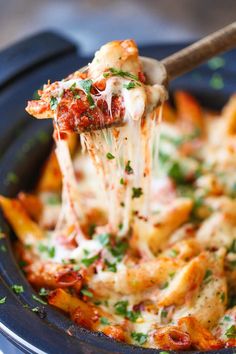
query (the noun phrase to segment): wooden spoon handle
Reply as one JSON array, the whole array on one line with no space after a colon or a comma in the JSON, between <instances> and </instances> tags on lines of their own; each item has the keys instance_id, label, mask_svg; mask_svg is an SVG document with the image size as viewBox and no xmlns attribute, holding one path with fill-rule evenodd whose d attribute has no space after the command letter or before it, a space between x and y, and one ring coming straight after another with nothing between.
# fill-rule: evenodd
<instances>
[{"instance_id":1,"label":"wooden spoon handle","mask_svg":"<svg viewBox=\"0 0 236 354\"><path fill-rule=\"evenodd\" d=\"M236 22L231 24L209 35L187 47L172 55L166 58L161 61L164 65L166 69L169 81L187 72L192 70L200 64L216 55L236 47Z\"/></svg>"}]
</instances>

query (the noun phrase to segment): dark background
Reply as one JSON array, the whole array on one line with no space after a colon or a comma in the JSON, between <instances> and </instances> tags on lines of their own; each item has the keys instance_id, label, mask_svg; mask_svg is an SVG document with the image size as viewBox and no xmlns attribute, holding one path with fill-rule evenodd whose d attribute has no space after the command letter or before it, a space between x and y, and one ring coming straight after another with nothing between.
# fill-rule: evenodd
<instances>
[{"instance_id":1,"label":"dark background","mask_svg":"<svg viewBox=\"0 0 236 354\"><path fill-rule=\"evenodd\" d=\"M215 30L235 20L236 10L236 0L230 0L119 0L44 0L0 0L0 49L25 36L45 29L52 28L63 32L81 44L84 53L90 54L105 42L116 39L133 38L140 44L168 41L179 41L193 39Z\"/></svg>"}]
</instances>

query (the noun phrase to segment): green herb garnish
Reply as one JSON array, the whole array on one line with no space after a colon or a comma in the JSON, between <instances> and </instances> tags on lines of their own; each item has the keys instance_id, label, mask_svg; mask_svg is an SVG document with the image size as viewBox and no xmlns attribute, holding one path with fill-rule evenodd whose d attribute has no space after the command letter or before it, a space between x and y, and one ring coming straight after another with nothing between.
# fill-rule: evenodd
<instances>
[{"instance_id":1,"label":"green herb garnish","mask_svg":"<svg viewBox=\"0 0 236 354\"><path fill-rule=\"evenodd\" d=\"M170 257L171 257L175 258L179 253L179 251L175 249L171 249L169 252Z\"/></svg>"},{"instance_id":2,"label":"green herb garnish","mask_svg":"<svg viewBox=\"0 0 236 354\"><path fill-rule=\"evenodd\" d=\"M169 286L169 282L168 281L166 282L161 286L160 287L161 290L165 289Z\"/></svg>"},{"instance_id":3,"label":"green herb garnish","mask_svg":"<svg viewBox=\"0 0 236 354\"><path fill-rule=\"evenodd\" d=\"M210 85L213 89L218 90L222 89L224 86L224 82L222 76L218 73L214 73L211 78L210 81Z\"/></svg>"},{"instance_id":4,"label":"green herb garnish","mask_svg":"<svg viewBox=\"0 0 236 354\"><path fill-rule=\"evenodd\" d=\"M0 249L2 252L6 252L7 250L5 245L2 245L1 244Z\"/></svg>"},{"instance_id":5,"label":"green herb garnish","mask_svg":"<svg viewBox=\"0 0 236 354\"><path fill-rule=\"evenodd\" d=\"M118 301L115 305L115 313L121 315L126 316L128 304L128 301Z\"/></svg>"},{"instance_id":6,"label":"green herb garnish","mask_svg":"<svg viewBox=\"0 0 236 354\"><path fill-rule=\"evenodd\" d=\"M133 169L130 164L132 162L129 160L126 165L125 168L125 172L129 175L134 173Z\"/></svg>"},{"instance_id":7,"label":"green herb garnish","mask_svg":"<svg viewBox=\"0 0 236 354\"><path fill-rule=\"evenodd\" d=\"M110 324L109 320L105 317L101 317L100 319L100 323L104 325L109 325Z\"/></svg>"},{"instance_id":8,"label":"green herb garnish","mask_svg":"<svg viewBox=\"0 0 236 354\"><path fill-rule=\"evenodd\" d=\"M137 188L133 187L132 190L132 199L137 198L139 198L143 193L142 188Z\"/></svg>"},{"instance_id":9,"label":"green herb garnish","mask_svg":"<svg viewBox=\"0 0 236 354\"><path fill-rule=\"evenodd\" d=\"M107 159L108 159L110 160L115 159L115 155L114 157L109 151L106 155Z\"/></svg>"},{"instance_id":10,"label":"green herb garnish","mask_svg":"<svg viewBox=\"0 0 236 354\"><path fill-rule=\"evenodd\" d=\"M176 273L177 272L170 272L169 275L170 279L173 279Z\"/></svg>"},{"instance_id":11,"label":"green herb garnish","mask_svg":"<svg viewBox=\"0 0 236 354\"><path fill-rule=\"evenodd\" d=\"M99 260L99 255L95 255L95 256L88 258L84 258L80 261L87 267L88 267L94 263L98 258Z\"/></svg>"},{"instance_id":12,"label":"green herb garnish","mask_svg":"<svg viewBox=\"0 0 236 354\"><path fill-rule=\"evenodd\" d=\"M204 276L203 281L206 285L207 284L211 281L211 279L213 272L209 269L207 269Z\"/></svg>"},{"instance_id":13,"label":"green herb garnish","mask_svg":"<svg viewBox=\"0 0 236 354\"><path fill-rule=\"evenodd\" d=\"M39 295L42 296L48 296L49 294L49 290L45 289L46 288L41 288L39 291Z\"/></svg>"},{"instance_id":14,"label":"green herb garnish","mask_svg":"<svg viewBox=\"0 0 236 354\"><path fill-rule=\"evenodd\" d=\"M168 314L168 311L163 309L161 312L161 318L166 318Z\"/></svg>"},{"instance_id":15,"label":"green herb garnish","mask_svg":"<svg viewBox=\"0 0 236 354\"><path fill-rule=\"evenodd\" d=\"M229 327L225 333L226 337L229 338L236 338L236 327L235 325L231 325L233 326Z\"/></svg>"},{"instance_id":16,"label":"green herb garnish","mask_svg":"<svg viewBox=\"0 0 236 354\"><path fill-rule=\"evenodd\" d=\"M38 249L41 253L47 253L50 258L54 258L55 256L55 248L54 246L50 247L47 246L42 244L39 244Z\"/></svg>"},{"instance_id":17,"label":"green herb garnish","mask_svg":"<svg viewBox=\"0 0 236 354\"><path fill-rule=\"evenodd\" d=\"M141 345L145 344L147 340L148 336L149 335L139 332L131 332L131 336L135 341L136 342L140 344Z\"/></svg>"},{"instance_id":18,"label":"green herb garnish","mask_svg":"<svg viewBox=\"0 0 236 354\"><path fill-rule=\"evenodd\" d=\"M0 304L4 304L6 301L7 297L6 296L2 298L0 298Z\"/></svg>"},{"instance_id":19,"label":"green herb garnish","mask_svg":"<svg viewBox=\"0 0 236 354\"><path fill-rule=\"evenodd\" d=\"M36 313L40 312L40 307L37 306L37 307L32 308L31 311Z\"/></svg>"},{"instance_id":20,"label":"green herb garnish","mask_svg":"<svg viewBox=\"0 0 236 354\"><path fill-rule=\"evenodd\" d=\"M99 234L97 237L97 238L102 245L105 246L109 244L110 239L111 235L109 233L105 233L103 234Z\"/></svg>"},{"instance_id":21,"label":"green herb garnish","mask_svg":"<svg viewBox=\"0 0 236 354\"><path fill-rule=\"evenodd\" d=\"M44 305L47 305L47 303L35 295L33 293L32 297L34 300Z\"/></svg>"},{"instance_id":22,"label":"green herb garnish","mask_svg":"<svg viewBox=\"0 0 236 354\"><path fill-rule=\"evenodd\" d=\"M129 319L130 321L135 322L140 316L140 311L130 311L127 309L128 305L128 301L118 301L115 305L115 312L116 314L121 315Z\"/></svg>"},{"instance_id":23,"label":"green herb garnish","mask_svg":"<svg viewBox=\"0 0 236 354\"><path fill-rule=\"evenodd\" d=\"M137 320L140 316L140 311L127 311L126 316L130 321L134 322L138 321Z\"/></svg>"},{"instance_id":24,"label":"green herb garnish","mask_svg":"<svg viewBox=\"0 0 236 354\"><path fill-rule=\"evenodd\" d=\"M20 294L24 292L24 289L22 285L19 285L15 284L11 286L12 290L17 294Z\"/></svg>"},{"instance_id":25,"label":"green herb garnish","mask_svg":"<svg viewBox=\"0 0 236 354\"><path fill-rule=\"evenodd\" d=\"M227 315L225 315L223 319L223 320L228 322L231 321L231 317Z\"/></svg>"},{"instance_id":26,"label":"green herb garnish","mask_svg":"<svg viewBox=\"0 0 236 354\"><path fill-rule=\"evenodd\" d=\"M75 271L79 271L80 269L80 265L76 264L77 265L73 265L73 270Z\"/></svg>"},{"instance_id":27,"label":"green herb garnish","mask_svg":"<svg viewBox=\"0 0 236 354\"><path fill-rule=\"evenodd\" d=\"M223 291L220 295L220 299L223 304L225 301L225 294Z\"/></svg>"},{"instance_id":28,"label":"green herb garnish","mask_svg":"<svg viewBox=\"0 0 236 354\"><path fill-rule=\"evenodd\" d=\"M123 185L124 185L124 178L121 178L120 180L120 184Z\"/></svg>"},{"instance_id":29,"label":"green herb garnish","mask_svg":"<svg viewBox=\"0 0 236 354\"><path fill-rule=\"evenodd\" d=\"M88 79L86 80L82 80L80 83L81 86L85 92L90 105L90 108L94 108L95 106L94 100L93 99L91 95L91 91L92 85L93 84L92 80Z\"/></svg>"},{"instance_id":30,"label":"green herb garnish","mask_svg":"<svg viewBox=\"0 0 236 354\"><path fill-rule=\"evenodd\" d=\"M131 81L127 84L125 84L122 86L128 90L136 88L137 86L141 86L141 84L137 82L133 81Z\"/></svg>"},{"instance_id":31,"label":"green herb garnish","mask_svg":"<svg viewBox=\"0 0 236 354\"><path fill-rule=\"evenodd\" d=\"M76 83L73 83L70 88L70 90L73 94L74 97L78 99L80 99L81 98L79 94L77 93L76 88Z\"/></svg>"},{"instance_id":32,"label":"green herb garnish","mask_svg":"<svg viewBox=\"0 0 236 354\"><path fill-rule=\"evenodd\" d=\"M185 177L186 177L182 166L181 165L178 161L171 161L167 166L167 172L168 176L174 180L177 184L183 183L185 181Z\"/></svg>"},{"instance_id":33,"label":"green herb garnish","mask_svg":"<svg viewBox=\"0 0 236 354\"><path fill-rule=\"evenodd\" d=\"M114 246L109 248L111 253L113 256L118 258L119 260L120 258L120 257L124 255L128 247L128 243L124 241L121 241L117 242Z\"/></svg>"},{"instance_id":34,"label":"green herb garnish","mask_svg":"<svg viewBox=\"0 0 236 354\"><path fill-rule=\"evenodd\" d=\"M111 263L107 260L105 260L105 263L107 267L107 270L115 273L116 271L117 273L117 267L116 263Z\"/></svg>"},{"instance_id":35,"label":"green herb garnish","mask_svg":"<svg viewBox=\"0 0 236 354\"><path fill-rule=\"evenodd\" d=\"M6 183L9 184L7 183L17 184L19 180L18 176L14 173L13 172L9 172L6 177Z\"/></svg>"},{"instance_id":36,"label":"green herb garnish","mask_svg":"<svg viewBox=\"0 0 236 354\"><path fill-rule=\"evenodd\" d=\"M139 81L139 78L136 76L128 72L123 71L119 69L113 67L108 69L108 72L106 72L102 75L105 77L107 77L111 74L112 75L123 77L123 78L128 77L136 81Z\"/></svg>"},{"instance_id":37,"label":"green herb garnish","mask_svg":"<svg viewBox=\"0 0 236 354\"><path fill-rule=\"evenodd\" d=\"M225 63L225 59L221 57L217 56L215 57L214 57L208 61L208 65L210 69L215 70L220 69L218 68L224 67Z\"/></svg>"},{"instance_id":38,"label":"green herb garnish","mask_svg":"<svg viewBox=\"0 0 236 354\"><path fill-rule=\"evenodd\" d=\"M90 291L86 289L82 289L80 292L84 295L91 298L93 297L93 293Z\"/></svg>"},{"instance_id":39,"label":"green herb garnish","mask_svg":"<svg viewBox=\"0 0 236 354\"><path fill-rule=\"evenodd\" d=\"M56 205L60 204L61 201L59 196L57 195L50 195L47 199L47 204L52 205Z\"/></svg>"},{"instance_id":40,"label":"green herb garnish","mask_svg":"<svg viewBox=\"0 0 236 354\"><path fill-rule=\"evenodd\" d=\"M95 231L97 225L93 223L89 225L88 230L88 235L91 237L94 235Z\"/></svg>"},{"instance_id":41,"label":"green herb garnish","mask_svg":"<svg viewBox=\"0 0 236 354\"><path fill-rule=\"evenodd\" d=\"M50 107L52 110L56 110L58 105L58 101L57 98L52 96L50 100Z\"/></svg>"},{"instance_id":42,"label":"green herb garnish","mask_svg":"<svg viewBox=\"0 0 236 354\"><path fill-rule=\"evenodd\" d=\"M232 253L236 253L236 240L235 238L232 242L231 246L228 248L228 252Z\"/></svg>"}]
</instances>

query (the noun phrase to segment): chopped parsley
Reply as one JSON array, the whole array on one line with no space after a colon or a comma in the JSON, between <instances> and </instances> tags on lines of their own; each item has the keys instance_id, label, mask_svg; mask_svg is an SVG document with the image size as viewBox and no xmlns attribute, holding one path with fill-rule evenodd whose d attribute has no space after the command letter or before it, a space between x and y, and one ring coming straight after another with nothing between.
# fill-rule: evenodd
<instances>
[{"instance_id":1,"label":"chopped parsley","mask_svg":"<svg viewBox=\"0 0 236 354\"><path fill-rule=\"evenodd\" d=\"M129 159L125 167L125 172L129 175L134 173L133 169L130 164L131 162Z\"/></svg>"},{"instance_id":2,"label":"chopped parsley","mask_svg":"<svg viewBox=\"0 0 236 354\"><path fill-rule=\"evenodd\" d=\"M58 101L57 98L52 96L50 100L50 107L52 110L56 110L58 105Z\"/></svg>"},{"instance_id":3,"label":"chopped parsley","mask_svg":"<svg viewBox=\"0 0 236 354\"><path fill-rule=\"evenodd\" d=\"M179 251L175 249L171 249L169 252L170 257L175 258L177 255L178 257Z\"/></svg>"},{"instance_id":4,"label":"chopped parsley","mask_svg":"<svg viewBox=\"0 0 236 354\"><path fill-rule=\"evenodd\" d=\"M135 341L136 342L140 344L141 345L145 344L147 340L148 336L149 335L139 332L131 332L131 336Z\"/></svg>"},{"instance_id":5,"label":"chopped parsley","mask_svg":"<svg viewBox=\"0 0 236 354\"><path fill-rule=\"evenodd\" d=\"M174 180L177 184L183 183L185 180L185 171L184 171L182 166L181 166L180 162L176 161L170 161L167 166L167 172L168 176Z\"/></svg>"},{"instance_id":6,"label":"chopped parsley","mask_svg":"<svg viewBox=\"0 0 236 354\"><path fill-rule=\"evenodd\" d=\"M223 321L227 321L227 322L231 321L231 317L227 315L225 315L223 319Z\"/></svg>"},{"instance_id":7,"label":"chopped parsley","mask_svg":"<svg viewBox=\"0 0 236 354\"><path fill-rule=\"evenodd\" d=\"M115 313L119 315L123 316L127 318L131 321L134 322L140 317L140 311L130 311L126 308L128 308L128 301L118 301L115 305Z\"/></svg>"},{"instance_id":8,"label":"chopped parsley","mask_svg":"<svg viewBox=\"0 0 236 354\"><path fill-rule=\"evenodd\" d=\"M39 295L41 296L45 296L49 295L49 290L45 289L46 288L41 288L39 291Z\"/></svg>"},{"instance_id":9,"label":"chopped parsley","mask_svg":"<svg viewBox=\"0 0 236 354\"><path fill-rule=\"evenodd\" d=\"M55 248L54 246L50 247L47 246L43 244L39 244L38 249L41 253L47 253L47 254L50 258L54 258L55 256Z\"/></svg>"},{"instance_id":10,"label":"chopped parsley","mask_svg":"<svg viewBox=\"0 0 236 354\"><path fill-rule=\"evenodd\" d=\"M89 255L90 252L86 249L83 249L83 252L85 256Z\"/></svg>"},{"instance_id":11,"label":"chopped parsley","mask_svg":"<svg viewBox=\"0 0 236 354\"><path fill-rule=\"evenodd\" d=\"M133 187L132 190L132 199L137 198L139 198L143 193L142 188L138 187L138 188Z\"/></svg>"},{"instance_id":12,"label":"chopped parsley","mask_svg":"<svg viewBox=\"0 0 236 354\"><path fill-rule=\"evenodd\" d=\"M93 223L89 225L88 230L88 235L91 237L94 235L95 231L97 225Z\"/></svg>"},{"instance_id":13,"label":"chopped parsley","mask_svg":"<svg viewBox=\"0 0 236 354\"><path fill-rule=\"evenodd\" d=\"M109 248L110 251L113 256L119 259L121 259L121 258L125 253L128 247L128 243L125 241L118 241L115 245Z\"/></svg>"},{"instance_id":14,"label":"chopped parsley","mask_svg":"<svg viewBox=\"0 0 236 354\"><path fill-rule=\"evenodd\" d=\"M46 302L35 295L33 293L32 297L34 300L44 305L48 305L47 304Z\"/></svg>"},{"instance_id":15,"label":"chopped parsley","mask_svg":"<svg viewBox=\"0 0 236 354\"><path fill-rule=\"evenodd\" d=\"M18 176L13 172L9 172L6 177L6 182L7 184L11 183L13 184L17 184L19 180Z\"/></svg>"},{"instance_id":16,"label":"chopped parsley","mask_svg":"<svg viewBox=\"0 0 236 354\"><path fill-rule=\"evenodd\" d=\"M87 289L85 288L80 291L83 295L84 295L91 298L93 297L93 293Z\"/></svg>"},{"instance_id":17,"label":"chopped parsley","mask_svg":"<svg viewBox=\"0 0 236 354\"><path fill-rule=\"evenodd\" d=\"M228 249L228 252L232 253L236 253L236 240L235 238L232 242L232 243Z\"/></svg>"},{"instance_id":18,"label":"chopped parsley","mask_svg":"<svg viewBox=\"0 0 236 354\"><path fill-rule=\"evenodd\" d=\"M97 305L97 306L102 304L103 303L99 300L94 301L94 304Z\"/></svg>"},{"instance_id":19,"label":"chopped parsley","mask_svg":"<svg viewBox=\"0 0 236 354\"><path fill-rule=\"evenodd\" d=\"M23 260L20 260L18 263L19 267L22 268L26 266L27 264L28 263Z\"/></svg>"},{"instance_id":20,"label":"chopped parsley","mask_svg":"<svg viewBox=\"0 0 236 354\"><path fill-rule=\"evenodd\" d=\"M131 81L127 84L125 84L122 86L128 90L135 88L138 86L141 86L141 84L137 82L133 81Z\"/></svg>"},{"instance_id":21,"label":"chopped parsley","mask_svg":"<svg viewBox=\"0 0 236 354\"><path fill-rule=\"evenodd\" d=\"M95 256L88 258L84 258L80 261L87 267L88 267L94 263L98 258L99 260L99 255L95 255Z\"/></svg>"},{"instance_id":22,"label":"chopped parsley","mask_svg":"<svg viewBox=\"0 0 236 354\"><path fill-rule=\"evenodd\" d=\"M235 325L231 325L233 326L229 327L225 333L226 337L229 338L236 338L236 327Z\"/></svg>"},{"instance_id":23,"label":"chopped parsley","mask_svg":"<svg viewBox=\"0 0 236 354\"><path fill-rule=\"evenodd\" d=\"M107 159L108 159L110 160L115 159L115 155L114 157L109 151L106 155Z\"/></svg>"},{"instance_id":24,"label":"chopped parsley","mask_svg":"<svg viewBox=\"0 0 236 354\"><path fill-rule=\"evenodd\" d=\"M77 93L76 88L76 82L71 85L70 90L73 94L74 97L78 99L80 99L81 98L79 94Z\"/></svg>"},{"instance_id":25,"label":"chopped parsley","mask_svg":"<svg viewBox=\"0 0 236 354\"><path fill-rule=\"evenodd\" d=\"M105 260L105 263L107 267L107 270L115 273L116 271L117 273L117 267L116 263L111 263L107 260Z\"/></svg>"},{"instance_id":26,"label":"chopped parsley","mask_svg":"<svg viewBox=\"0 0 236 354\"><path fill-rule=\"evenodd\" d=\"M131 322L136 322L137 320L140 316L140 311L127 311L126 316Z\"/></svg>"},{"instance_id":27,"label":"chopped parsley","mask_svg":"<svg viewBox=\"0 0 236 354\"><path fill-rule=\"evenodd\" d=\"M76 264L77 265L73 265L73 270L75 271L79 271L80 269L80 265Z\"/></svg>"},{"instance_id":28,"label":"chopped parsley","mask_svg":"<svg viewBox=\"0 0 236 354\"><path fill-rule=\"evenodd\" d=\"M219 69L220 68L224 67L225 63L225 59L221 57L217 56L214 57L208 61L208 65L210 69L215 70Z\"/></svg>"},{"instance_id":29,"label":"chopped parsley","mask_svg":"<svg viewBox=\"0 0 236 354\"><path fill-rule=\"evenodd\" d=\"M105 77L107 77L111 75L123 77L123 78L128 77L136 81L139 81L139 78L136 76L128 72L124 71L121 70L113 67L112 67L108 69L108 72L106 72L102 75Z\"/></svg>"},{"instance_id":30,"label":"chopped parsley","mask_svg":"<svg viewBox=\"0 0 236 354\"><path fill-rule=\"evenodd\" d=\"M109 320L105 317L101 317L100 319L100 323L104 325L109 325L110 324Z\"/></svg>"},{"instance_id":31,"label":"chopped parsley","mask_svg":"<svg viewBox=\"0 0 236 354\"><path fill-rule=\"evenodd\" d=\"M128 301L118 301L115 305L115 313L119 315L126 316L127 313Z\"/></svg>"},{"instance_id":32,"label":"chopped parsley","mask_svg":"<svg viewBox=\"0 0 236 354\"><path fill-rule=\"evenodd\" d=\"M225 297L226 297L224 292L223 291L220 295L220 299L223 304L225 301Z\"/></svg>"},{"instance_id":33,"label":"chopped parsley","mask_svg":"<svg viewBox=\"0 0 236 354\"><path fill-rule=\"evenodd\" d=\"M169 282L168 281L166 282L161 286L160 287L161 291L163 289L165 289L169 286Z\"/></svg>"},{"instance_id":34,"label":"chopped parsley","mask_svg":"<svg viewBox=\"0 0 236 354\"><path fill-rule=\"evenodd\" d=\"M209 83L212 88L216 90L219 90L223 88L224 86L224 82L222 76L218 73L214 73L211 78Z\"/></svg>"},{"instance_id":35,"label":"chopped parsley","mask_svg":"<svg viewBox=\"0 0 236 354\"><path fill-rule=\"evenodd\" d=\"M204 276L203 280L204 284L208 284L211 280L211 279L213 272L209 269L207 269Z\"/></svg>"},{"instance_id":36,"label":"chopped parsley","mask_svg":"<svg viewBox=\"0 0 236 354\"><path fill-rule=\"evenodd\" d=\"M37 312L35 313L40 312L40 308L38 306L31 309L32 312Z\"/></svg>"},{"instance_id":37,"label":"chopped parsley","mask_svg":"<svg viewBox=\"0 0 236 354\"><path fill-rule=\"evenodd\" d=\"M120 180L120 184L123 185L124 185L124 178L121 178Z\"/></svg>"},{"instance_id":38,"label":"chopped parsley","mask_svg":"<svg viewBox=\"0 0 236 354\"><path fill-rule=\"evenodd\" d=\"M101 244L101 245L105 246L109 244L111 235L109 233L105 233L103 234L99 234L97 237L97 238Z\"/></svg>"},{"instance_id":39,"label":"chopped parsley","mask_svg":"<svg viewBox=\"0 0 236 354\"><path fill-rule=\"evenodd\" d=\"M5 245L2 245L1 244L0 249L2 252L6 252L7 250Z\"/></svg>"},{"instance_id":40,"label":"chopped parsley","mask_svg":"<svg viewBox=\"0 0 236 354\"><path fill-rule=\"evenodd\" d=\"M24 289L22 285L19 285L15 284L11 286L12 290L17 294L20 294L24 292Z\"/></svg>"},{"instance_id":41,"label":"chopped parsley","mask_svg":"<svg viewBox=\"0 0 236 354\"><path fill-rule=\"evenodd\" d=\"M86 80L82 80L80 83L81 86L85 92L87 96L88 101L90 105L90 108L94 108L95 106L94 100L93 99L91 95L91 91L92 85L93 84L92 80L88 79Z\"/></svg>"},{"instance_id":42,"label":"chopped parsley","mask_svg":"<svg viewBox=\"0 0 236 354\"><path fill-rule=\"evenodd\" d=\"M47 204L52 205L56 205L60 204L61 201L59 195L55 195L57 194L54 195L50 195L47 199Z\"/></svg>"},{"instance_id":43,"label":"chopped parsley","mask_svg":"<svg viewBox=\"0 0 236 354\"><path fill-rule=\"evenodd\" d=\"M4 304L6 301L7 297L6 296L1 298L0 299L0 304Z\"/></svg>"},{"instance_id":44,"label":"chopped parsley","mask_svg":"<svg viewBox=\"0 0 236 354\"><path fill-rule=\"evenodd\" d=\"M168 311L164 309L162 309L161 314L161 318L166 318L168 314Z\"/></svg>"}]
</instances>

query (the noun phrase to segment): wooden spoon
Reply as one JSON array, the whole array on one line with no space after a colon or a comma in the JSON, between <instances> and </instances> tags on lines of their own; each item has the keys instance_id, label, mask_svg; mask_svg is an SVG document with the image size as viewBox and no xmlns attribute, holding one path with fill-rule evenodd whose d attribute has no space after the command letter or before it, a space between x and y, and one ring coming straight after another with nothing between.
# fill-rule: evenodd
<instances>
[{"instance_id":1,"label":"wooden spoon","mask_svg":"<svg viewBox=\"0 0 236 354\"><path fill-rule=\"evenodd\" d=\"M190 71L207 60L208 60L214 56L236 47L236 22L235 22L211 34L179 51L160 61L146 57L141 57L142 64L147 78L147 82L152 85L156 83L167 85L168 82L185 73Z\"/></svg>"}]
</instances>

